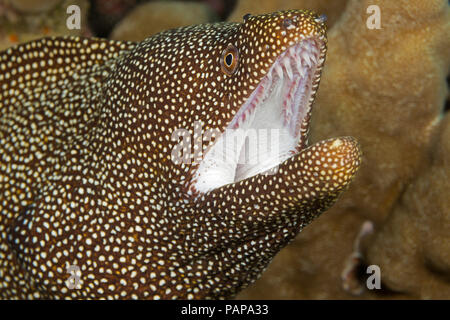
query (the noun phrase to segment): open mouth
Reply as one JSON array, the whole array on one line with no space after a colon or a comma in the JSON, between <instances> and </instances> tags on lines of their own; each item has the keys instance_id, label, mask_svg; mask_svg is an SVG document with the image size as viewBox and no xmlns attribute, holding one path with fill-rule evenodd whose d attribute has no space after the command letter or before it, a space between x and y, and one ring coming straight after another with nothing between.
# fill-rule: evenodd
<instances>
[{"instance_id":1,"label":"open mouth","mask_svg":"<svg viewBox=\"0 0 450 320\"><path fill-rule=\"evenodd\" d=\"M267 73L256 88L235 115L224 132L216 138L214 143L207 151L194 175L188 193L204 193L221 186L239 181L264 172L271 172L281 163L306 147L311 108L320 79L320 73L325 57L325 44L323 40L316 38L307 38L292 46L279 55Z\"/></svg>"}]
</instances>

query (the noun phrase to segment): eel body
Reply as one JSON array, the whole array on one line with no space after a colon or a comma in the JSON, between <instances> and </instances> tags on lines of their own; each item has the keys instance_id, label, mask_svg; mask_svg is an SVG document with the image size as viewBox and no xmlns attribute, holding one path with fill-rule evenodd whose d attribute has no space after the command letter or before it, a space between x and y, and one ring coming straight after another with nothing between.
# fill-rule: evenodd
<instances>
[{"instance_id":1,"label":"eel body","mask_svg":"<svg viewBox=\"0 0 450 320\"><path fill-rule=\"evenodd\" d=\"M360 151L356 141L349 137L330 139L307 147L307 133L312 104L325 58L326 38L323 19L310 11L293 10L258 16L246 16L242 23L220 23L192 26L163 32L140 43L112 41L92 38L47 38L16 46L0 53L0 298L103 298L118 299L229 298L256 279L278 251L290 241L315 217L332 205L350 182L360 164ZM239 134L245 138L253 127L260 129L272 121L285 135L283 151L265 164L249 165L238 163L239 152L232 153L230 162L221 162L210 152L231 129L246 129ZM173 134L181 130L192 138L179 151L197 150L198 161L188 154L187 161L173 161L183 136ZM200 127L219 130L223 135L215 139L203 139L200 147L195 147Z\"/></svg>"}]
</instances>

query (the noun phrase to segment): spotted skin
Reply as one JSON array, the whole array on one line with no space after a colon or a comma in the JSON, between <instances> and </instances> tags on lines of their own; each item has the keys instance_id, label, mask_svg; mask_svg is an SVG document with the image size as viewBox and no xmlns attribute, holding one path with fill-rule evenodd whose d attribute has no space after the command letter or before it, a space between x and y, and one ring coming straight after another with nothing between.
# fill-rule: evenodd
<instances>
[{"instance_id":1,"label":"spotted skin","mask_svg":"<svg viewBox=\"0 0 450 320\"><path fill-rule=\"evenodd\" d=\"M195 135L195 123L202 122L204 127L224 129L278 56L291 45L310 35L325 36L325 27L313 12L295 10L247 17L243 23L216 23L182 28L161 33L139 43L76 38L48 38L17 46L0 53L0 298L103 298L118 299L229 298L258 277L276 253L299 233L305 225L335 202L339 194L347 187L359 166L360 151L356 141L349 137L326 140L305 149L281 164L273 174L262 174L192 197L187 194L188 182L196 168L196 164L175 164L171 159L171 152L176 144L171 135L176 128L185 128ZM231 43L239 50L239 66L230 76L222 71L220 61L223 50ZM72 265L80 267L79 289L69 289L66 282L70 275L67 268ZM210 143L203 143L203 152Z\"/></svg>"}]
</instances>

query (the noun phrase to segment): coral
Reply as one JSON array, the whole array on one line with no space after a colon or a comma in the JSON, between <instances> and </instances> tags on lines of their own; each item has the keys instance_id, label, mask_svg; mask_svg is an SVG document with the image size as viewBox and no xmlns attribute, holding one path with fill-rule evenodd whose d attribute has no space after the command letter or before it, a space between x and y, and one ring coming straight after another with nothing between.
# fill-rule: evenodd
<instances>
[{"instance_id":1,"label":"coral","mask_svg":"<svg viewBox=\"0 0 450 320\"><path fill-rule=\"evenodd\" d=\"M131 10L137 5L142 2L147 0L91 0L91 10L89 14L89 22L91 27L97 35L104 37L108 35L116 24Z\"/></svg>"},{"instance_id":2,"label":"coral","mask_svg":"<svg viewBox=\"0 0 450 320\"><path fill-rule=\"evenodd\" d=\"M160 1L141 4L133 9L112 31L110 38L118 40L140 41L161 31L178 27L212 21L216 19L215 15L207 5L202 3L173 1Z\"/></svg>"},{"instance_id":3,"label":"coral","mask_svg":"<svg viewBox=\"0 0 450 320\"><path fill-rule=\"evenodd\" d=\"M329 26L333 25L339 17L347 4L348 0L262 0L258 1L250 0L240 0L232 12L228 19L229 21L240 22L245 14L257 14L289 9L309 9L321 14L326 14L328 19L326 24Z\"/></svg>"},{"instance_id":4,"label":"coral","mask_svg":"<svg viewBox=\"0 0 450 320\"><path fill-rule=\"evenodd\" d=\"M321 299L342 297L341 272L345 267L345 256L351 252L353 244L363 220L359 215L351 213L338 213L330 214L326 212L314 221L314 225L305 228L295 240L278 254L259 280L238 295L237 299Z\"/></svg>"},{"instance_id":5,"label":"coral","mask_svg":"<svg viewBox=\"0 0 450 320\"><path fill-rule=\"evenodd\" d=\"M423 169L429 156L435 149L431 148L443 115L447 91L446 77L450 62L450 10L447 1L362 1L350 0L341 17L329 31L329 49L322 79L313 112L311 140L316 141L333 135L353 135L361 142L364 156L362 167L349 191L342 197L337 205L316 221L314 227L308 228L274 260L268 270L254 286L241 294L240 298L261 298L270 297L282 287L289 288L278 294L283 298L351 298L351 294L343 290L340 275L344 267L343 263L353 252L353 241L357 236L362 222L368 219L374 223L376 230L384 230L383 224L400 226L405 223L395 213L396 208L402 201L401 196L408 186ZM381 8L381 29L370 29L366 28L367 7L374 4ZM387 286L398 293L396 297L418 296L423 297L432 295L417 293L417 288L409 290L396 290L400 285L396 283ZM397 242L392 241L385 250L405 247L408 241L398 235ZM385 253L374 252L370 251L370 262L377 264L377 256L389 256ZM445 197L448 193L436 186L430 186L436 194ZM422 215L433 215L436 204L431 208L423 207ZM376 293L365 290L360 297L377 297ZM396 277L400 270L390 270L393 279L401 282L402 277ZM301 274L305 264L309 265L309 273L307 277ZM431 231L427 240L432 247L435 240ZM382 271L390 268L387 258L383 262ZM446 267L435 267L446 272ZM432 203L424 200L423 205ZM426 195L415 193L417 197ZM446 211L443 206L441 216ZM437 252L433 257L441 257ZM435 250L436 246L426 250Z\"/></svg>"},{"instance_id":6,"label":"coral","mask_svg":"<svg viewBox=\"0 0 450 320\"><path fill-rule=\"evenodd\" d=\"M19 11L24 12L42 12L47 11L54 7L59 3L62 1L60 0L42 0L38 1L34 0L13 0L15 1L10 1L12 7L13 7Z\"/></svg>"},{"instance_id":7,"label":"coral","mask_svg":"<svg viewBox=\"0 0 450 320\"><path fill-rule=\"evenodd\" d=\"M406 189L404 194L385 223L376 234L371 242L366 245L366 263L379 265L382 271L383 283L391 290L408 294L415 298L436 299L448 299L450 295L450 226L450 118L448 114L444 120L440 131L441 135L434 145L434 152L430 160L414 182Z\"/></svg>"},{"instance_id":8,"label":"coral","mask_svg":"<svg viewBox=\"0 0 450 320\"><path fill-rule=\"evenodd\" d=\"M0 50L4 49L17 44L48 36L69 35L83 35L88 36L90 33L86 20L89 4L88 0L57 0L38 1L19 1L5 0L0 6ZM66 23L68 17L67 8L71 5L79 5L81 13L81 29L68 30Z\"/></svg>"}]
</instances>

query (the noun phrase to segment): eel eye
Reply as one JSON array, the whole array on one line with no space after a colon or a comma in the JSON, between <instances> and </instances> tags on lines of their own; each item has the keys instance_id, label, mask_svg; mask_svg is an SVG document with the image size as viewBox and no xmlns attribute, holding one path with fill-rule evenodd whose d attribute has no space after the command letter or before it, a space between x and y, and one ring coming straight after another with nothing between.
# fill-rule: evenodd
<instances>
[{"instance_id":1,"label":"eel eye","mask_svg":"<svg viewBox=\"0 0 450 320\"><path fill-rule=\"evenodd\" d=\"M230 44L229 44L226 49L224 49L222 53L220 62L222 71L223 72L229 76L233 74L237 69L238 64L239 60L239 54L238 50L234 45Z\"/></svg>"}]
</instances>

